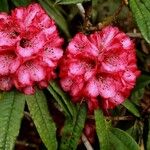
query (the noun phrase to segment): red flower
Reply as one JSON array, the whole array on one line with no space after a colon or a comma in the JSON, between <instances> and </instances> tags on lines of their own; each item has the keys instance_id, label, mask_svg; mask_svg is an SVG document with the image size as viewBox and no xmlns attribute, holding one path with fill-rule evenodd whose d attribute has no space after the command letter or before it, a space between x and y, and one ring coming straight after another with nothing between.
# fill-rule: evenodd
<instances>
[{"instance_id":1,"label":"red flower","mask_svg":"<svg viewBox=\"0 0 150 150\"><path fill-rule=\"evenodd\" d=\"M136 79L140 72L138 70L136 64L136 56L135 51L134 44L126 34L120 31L115 27L108 26L101 31L95 33L87 36L79 32L72 40L69 44L67 49L66 54L60 67L60 71L61 85L64 90L70 92L74 102L76 101L80 101L84 98L86 99L88 104L91 111L96 108L100 106L106 109L112 108L117 105L123 102L129 95L135 84Z\"/></svg>"},{"instance_id":2,"label":"red flower","mask_svg":"<svg viewBox=\"0 0 150 150\"><path fill-rule=\"evenodd\" d=\"M57 29L54 22L46 13L39 4L32 4L27 7L21 7L17 8L11 12L11 15L7 15L6 13L0 13L0 90L10 90L13 86L27 94L34 94L34 88L37 84L41 88L48 86L48 81L56 76L55 75L54 71L57 66L59 59L63 56L63 51L61 47L63 43L63 39L59 37Z\"/></svg>"}]
</instances>

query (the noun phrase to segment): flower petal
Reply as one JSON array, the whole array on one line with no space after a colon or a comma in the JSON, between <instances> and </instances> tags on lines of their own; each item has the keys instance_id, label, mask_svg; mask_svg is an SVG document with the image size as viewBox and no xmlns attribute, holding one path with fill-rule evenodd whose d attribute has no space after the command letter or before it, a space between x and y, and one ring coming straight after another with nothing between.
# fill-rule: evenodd
<instances>
[{"instance_id":1,"label":"flower petal","mask_svg":"<svg viewBox=\"0 0 150 150\"><path fill-rule=\"evenodd\" d=\"M50 59L57 60L61 58L63 54L63 53L62 49L58 48L55 48L47 47L43 53L44 57L46 57Z\"/></svg>"},{"instance_id":2,"label":"flower petal","mask_svg":"<svg viewBox=\"0 0 150 150\"><path fill-rule=\"evenodd\" d=\"M98 82L98 86L100 95L104 98L109 98L115 96L116 92L116 88L115 87L114 82L111 78L105 77L107 78L104 77L100 77L102 78L99 78Z\"/></svg>"},{"instance_id":3,"label":"flower petal","mask_svg":"<svg viewBox=\"0 0 150 150\"><path fill-rule=\"evenodd\" d=\"M127 54L126 53L119 55L114 55L116 54L107 56L106 57L102 63L102 70L104 70L111 73L112 72L116 72L120 71L125 70L126 66L127 66L127 62L126 57L127 59Z\"/></svg>"},{"instance_id":4,"label":"flower petal","mask_svg":"<svg viewBox=\"0 0 150 150\"><path fill-rule=\"evenodd\" d=\"M69 71L70 74L77 75L82 75L85 71L84 65L78 62L70 64Z\"/></svg>"},{"instance_id":5,"label":"flower petal","mask_svg":"<svg viewBox=\"0 0 150 150\"><path fill-rule=\"evenodd\" d=\"M87 55L97 56L99 52L97 48L95 48L97 47L93 45L84 34L80 33L79 33L74 37L74 41L73 39L69 44L68 48L68 52L73 53L71 54L76 54L76 55L81 53L85 53L85 55L89 56Z\"/></svg>"},{"instance_id":6,"label":"flower petal","mask_svg":"<svg viewBox=\"0 0 150 150\"><path fill-rule=\"evenodd\" d=\"M0 90L5 91L7 91L11 89L13 85L13 82L11 78L7 76L1 76L0 79Z\"/></svg>"},{"instance_id":7,"label":"flower petal","mask_svg":"<svg viewBox=\"0 0 150 150\"><path fill-rule=\"evenodd\" d=\"M99 95L99 91L98 87L97 82L95 79L91 79L87 85L86 88L86 90L91 97L97 97Z\"/></svg>"},{"instance_id":8,"label":"flower petal","mask_svg":"<svg viewBox=\"0 0 150 150\"><path fill-rule=\"evenodd\" d=\"M23 90L25 94L30 95L35 93L35 91L33 87L32 86L28 86L23 89Z\"/></svg>"},{"instance_id":9,"label":"flower petal","mask_svg":"<svg viewBox=\"0 0 150 150\"><path fill-rule=\"evenodd\" d=\"M32 67L29 71L31 80L34 81L40 81L44 79L46 75L45 74L44 68L39 65L35 64L34 63Z\"/></svg>"},{"instance_id":10,"label":"flower petal","mask_svg":"<svg viewBox=\"0 0 150 150\"><path fill-rule=\"evenodd\" d=\"M71 87L72 83L73 85L73 80L72 82L71 78L65 78L60 80L61 85L65 92L66 91L70 91Z\"/></svg>"},{"instance_id":11,"label":"flower petal","mask_svg":"<svg viewBox=\"0 0 150 150\"><path fill-rule=\"evenodd\" d=\"M30 75L28 71L28 69L27 71L25 67L20 67L18 73L17 72L18 80L19 82L24 85L31 85L32 84L30 79Z\"/></svg>"}]
</instances>

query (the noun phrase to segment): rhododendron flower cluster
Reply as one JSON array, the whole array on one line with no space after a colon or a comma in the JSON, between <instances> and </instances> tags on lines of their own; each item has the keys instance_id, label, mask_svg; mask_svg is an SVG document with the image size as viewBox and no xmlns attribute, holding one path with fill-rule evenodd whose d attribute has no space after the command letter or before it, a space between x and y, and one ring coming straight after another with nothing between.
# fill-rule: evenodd
<instances>
[{"instance_id":1,"label":"rhododendron flower cluster","mask_svg":"<svg viewBox=\"0 0 150 150\"><path fill-rule=\"evenodd\" d=\"M77 102L83 100L83 98L87 101L90 111L96 108L101 107L105 109L113 108L114 106L118 105L124 101L129 95L135 84L137 76L141 73L137 70L136 61L136 57L134 44L126 34L120 31L117 27L108 26L101 30L103 31L96 32L90 35L85 35L82 33L78 33L72 40L67 47L66 54L60 67L60 71L61 85L64 90L69 92L72 97L74 102Z\"/></svg>"},{"instance_id":2,"label":"rhododendron flower cluster","mask_svg":"<svg viewBox=\"0 0 150 150\"><path fill-rule=\"evenodd\" d=\"M34 88L37 84L41 89L42 88L47 86L49 80L55 77L54 69L55 69L57 65L59 60L62 56L63 52L61 48L63 41L59 36L54 22L45 12L38 4L32 4L27 7L23 7L17 8L11 12L11 16L5 13L0 13L0 90L6 90L4 91L10 90L13 86L27 94L31 94L34 93Z\"/></svg>"}]
</instances>

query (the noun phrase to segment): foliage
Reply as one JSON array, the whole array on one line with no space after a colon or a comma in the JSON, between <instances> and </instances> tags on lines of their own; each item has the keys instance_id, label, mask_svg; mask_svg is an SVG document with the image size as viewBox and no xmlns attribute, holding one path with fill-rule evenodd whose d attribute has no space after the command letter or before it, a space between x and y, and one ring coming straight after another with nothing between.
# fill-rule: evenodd
<instances>
[{"instance_id":1,"label":"foliage","mask_svg":"<svg viewBox=\"0 0 150 150\"><path fill-rule=\"evenodd\" d=\"M46 100L44 94L43 95L42 91L37 91L35 95L31 95L27 96L26 97L27 104L32 117L33 121L34 122L38 132L39 132L40 136L48 150L52 150L57 149L56 134L56 128L54 123L52 119L49 114Z\"/></svg>"},{"instance_id":2,"label":"foliage","mask_svg":"<svg viewBox=\"0 0 150 150\"><path fill-rule=\"evenodd\" d=\"M150 28L150 21L148 17L150 14L149 5L150 7L150 2L146 0L141 0L143 1L137 0L130 0L130 6L133 14L140 30L143 36L148 43L150 43L150 32L149 34Z\"/></svg>"},{"instance_id":3,"label":"foliage","mask_svg":"<svg viewBox=\"0 0 150 150\"><path fill-rule=\"evenodd\" d=\"M104 117L102 111L98 110L95 111L96 128L98 136L100 142L100 146L102 150L106 150L110 148L111 146L111 149L120 150L129 150L127 149L139 150L139 146L138 145L131 136L130 136L125 132L117 128L112 127L110 124L110 122L107 122Z\"/></svg>"},{"instance_id":4,"label":"foliage","mask_svg":"<svg viewBox=\"0 0 150 150\"><path fill-rule=\"evenodd\" d=\"M0 134L0 150L9 150L13 149L17 135L19 134L20 124L21 126L21 120L23 116L23 114L25 103L25 97L24 95L19 93L15 91L11 91L13 92L6 92L2 93L2 98L0 101Z\"/></svg>"},{"instance_id":5,"label":"foliage","mask_svg":"<svg viewBox=\"0 0 150 150\"><path fill-rule=\"evenodd\" d=\"M22 128L26 126L25 119L29 118L27 122L31 124L33 128L37 130L35 141L40 141L37 145L31 142L32 141L28 136L21 143L24 147L24 149L32 148L53 150L82 149L85 144L86 149L89 145L95 149L108 150L137 150L143 147L147 150L150 150L150 103L149 105L150 98L150 74L149 76L150 68L150 20L150 0L89 0L0 0L0 12L9 12L14 8L20 6L26 6L33 2L37 2L44 8L48 15L54 19L59 28L61 36L65 37L64 46L66 46L72 37L78 32L90 33L96 30L101 30L105 25L112 24L118 26L130 36L134 39L135 44L138 49L137 51L138 65L141 71L141 75L138 79L134 88L129 98L123 103L112 110L104 112L100 109L95 110L94 114L90 114L87 109L84 98L79 105L73 104L69 95L60 88L58 79L50 82L48 88L43 90L36 90L35 95L25 95L15 90L7 92L0 92L0 150L6 150L19 149L18 141L22 140ZM95 120L96 128L96 135L92 144L89 143L89 137L85 133L84 127L88 118ZM82 135L86 136L86 141L82 140ZM28 139L30 139L28 144Z\"/></svg>"}]
</instances>

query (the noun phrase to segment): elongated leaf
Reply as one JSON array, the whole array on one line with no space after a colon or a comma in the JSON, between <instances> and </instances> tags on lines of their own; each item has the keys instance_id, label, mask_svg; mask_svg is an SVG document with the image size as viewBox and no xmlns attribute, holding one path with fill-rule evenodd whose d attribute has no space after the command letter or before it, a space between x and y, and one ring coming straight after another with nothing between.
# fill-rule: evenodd
<instances>
[{"instance_id":1,"label":"elongated leaf","mask_svg":"<svg viewBox=\"0 0 150 150\"><path fill-rule=\"evenodd\" d=\"M82 131L84 127L86 116L86 107L84 106L80 108L76 116L75 115L73 120L70 118L65 118L67 119L65 123L65 125L63 129L63 132L61 140L61 144L59 149L62 150L76 150L77 146L81 136L82 132Z\"/></svg>"},{"instance_id":2,"label":"elongated leaf","mask_svg":"<svg viewBox=\"0 0 150 150\"><path fill-rule=\"evenodd\" d=\"M56 0L56 4L66 4L64 5L70 4L74 4L86 2L91 0Z\"/></svg>"},{"instance_id":3,"label":"elongated leaf","mask_svg":"<svg viewBox=\"0 0 150 150\"><path fill-rule=\"evenodd\" d=\"M111 144L109 140L109 126L107 122L106 123L105 119L103 115L103 112L100 110L96 110L95 113L96 129L98 137L100 144L100 146L101 150L109 150L111 146L110 144Z\"/></svg>"},{"instance_id":4,"label":"elongated leaf","mask_svg":"<svg viewBox=\"0 0 150 150\"><path fill-rule=\"evenodd\" d=\"M149 11L150 11L150 1L148 0L141 0L142 3L146 6Z\"/></svg>"},{"instance_id":5,"label":"elongated leaf","mask_svg":"<svg viewBox=\"0 0 150 150\"><path fill-rule=\"evenodd\" d=\"M66 36L70 37L70 34L68 30L68 26L65 19L61 13L59 11L57 7L55 7L53 3L49 0L38 0L40 4L41 4L48 14L48 15L54 19L58 25L64 32L66 35Z\"/></svg>"},{"instance_id":6,"label":"elongated leaf","mask_svg":"<svg viewBox=\"0 0 150 150\"><path fill-rule=\"evenodd\" d=\"M112 144L113 142L113 145L117 145L115 147L115 150L138 150L140 149L138 145L132 137L124 131L117 128L110 128L109 134L111 135L109 136L111 141Z\"/></svg>"},{"instance_id":7,"label":"elongated leaf","mask_svg":"<svg viewBox=\"0 0 150 150\"><path fill-rule=\"evenodd\" d=\"M145 6L150 4L149 3L149 2L146 3L147 0L143 0L145 3L145 5L139 0L130 0L129 3L130 3L130 7L135 19L140 30L143 36L148 43L150 43L150 18L149 20L150 13L149 8L148 10L149 7L150 9L150 6L146 7L148 6Z\"/></svg>"},{"instance_id":8,"label":"elongated leaf","mask_svg":"<svg viewBox=\"0 0 150 150\"><path fill-rule=\"evenodd\" d=\"M63 106L64 107L66 108L63 110L67 109L65 110L69 112L68 113L72 116L73 116L75 111L74 108L73 103L72 105L71 101L67 96L60 88L55 81L51 81L50 84L50 85L55 92L61 97L61 101L59 103L59 99L56 98L56 99L58 102L59 104L61 102Z\"/></svg>"},{"instance_id":9,"label":"elongated leaf","mask_svg":"<svg viewBox=\"0 0 150 150\"><path fill-rule=\"evenodd\" d=\"M15 4L14 5L18 7L19 6L25 6L29 5L32 1L33 0L13 0L11 1Z\"/></svg>"},{"instance_id":10,"label":"elongated leaf","mask_svg":"<svg viewBox=\"0 0 150 150\"><path fill-rule=\"evenodd\" d=\"M0 12L4 12L4 11L8 12L9 8L8 7L8 1L6 0L0 0Z\"/></svg>"},{"instance_id":11,"label":"elongated leaf","mask_svg":"<svg viewBox=\"0 0 150 150\"><path fill-rule=\"evenodd\" d=\"M140 117L140 114L138 109L135 105L135 103L134 105L131 101L127 100L123 103L122 104L123 106L127 108L130 112L134 114L135 116Z\"/></svg>"},{"instance_id":12,"label":"elongated leaf","mask_svg":"<svg viewBox=\"0 0 150 150\"><path fill-rule=\"evenodd\" d=\"M121 130L117 128L113 128L109 123L110 122L106 122L102 112L101 110L96 110L95 112L96 128L97 133L100 144L100 146L101 150L110 150L108 149L117 150L139 150L139 146L138 145L133 138L126 133L126 132Z\"/></svg>"},{"instance_id":13,"label":"elongated leaf","mask_svg":"<svg viewBox=\"0 0 150 150\"><path fill-rule=\"evenodd\" d=\"M72 115L71 115L69 110L68 109L68 108L59 95L57 94L56 93L50 85L47 89L48 89L51 94L57 102L62 109L65 113L66 116L68 116L72 117Z\"/></svg>"},{"instance_id":14,"label":"elongated leaf","mask_svg":"<svg viewBox=\"0 0 150 150\"><path fill-rule=\"evenodd\" d=\"M12 91L12 92L3 93L2 99L0 101L0 150L12 150L14 146L17 135L18 137L21 121L21 120L23 116L24 107L25 103L25 97L24 95L17 92Z\"/></svg>"},{"instance_id":15,"label":"elongated leaf","mask_svg":"<svg viewBox=\"0 0 150 150\"><path fill-rule=\"evenodd\" d=\"M57 149L56 132L56 128L54 123L51 117L50 117L48 109L46 100L44 94L43 95L42 91L37 91L35 95L30 95L26 96L26 99L29 110L34 123L41 138L48 150L55 150Z\"/></svg>"}]
</instances>

